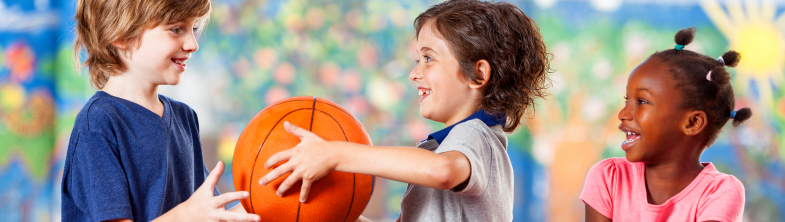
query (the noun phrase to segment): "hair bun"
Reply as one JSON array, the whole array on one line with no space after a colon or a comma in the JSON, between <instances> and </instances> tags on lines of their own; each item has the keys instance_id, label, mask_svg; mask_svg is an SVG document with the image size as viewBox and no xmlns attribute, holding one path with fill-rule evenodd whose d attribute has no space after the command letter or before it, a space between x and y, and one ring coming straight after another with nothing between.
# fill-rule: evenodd
<instances>
[{"instance_id":1,"label":"hair bun","mask_svg":"<svg viewBox=\"0 0 785 222\"><path fill-rule=\"evenodd\" d=\"M738 64L741 58L741 54L735 51L731 50L724 53L721 58L723 59L725 66L734 67Z\"/></svg>"},{"instance_id":2,"label":"hair bun","mask_svg":"<svg viewBox=\"0 0 785 222\"><path fill-rule=\"evenodd\" d=\"M676 44L681 45L685 45L685 46L689 44L693 41L695 35L696 29L695 27L692 27L688 28L682 29L676 33L675 40Z\"/></svg>"},{"instance_id":3,"label":"hair bun","mask_svg":"<svg viewBox=\"0 0 785 222\"><path fill-rule=\"evenodd\" d=\"M745 107L737 111L734 119L733 120L733 126L736 127L751 117L752 113L750 108Z\"/></svg>"},{"instance_id":4,"label":"hair bun","mask_svg":"<svg viewBox=\"0 0 785 222\"><path fill-rule=\"evenodd\" d=\"M710 71L711 79L710 81L720 85L730 84L730 75L722 66L718 66Z\"/></svg>"}]
</instances>

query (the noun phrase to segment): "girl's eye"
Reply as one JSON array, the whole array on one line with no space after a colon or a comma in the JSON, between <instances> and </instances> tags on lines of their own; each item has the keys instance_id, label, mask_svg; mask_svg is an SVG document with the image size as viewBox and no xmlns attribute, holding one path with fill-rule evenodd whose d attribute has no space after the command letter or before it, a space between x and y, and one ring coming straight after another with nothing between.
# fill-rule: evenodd
<instances>
[{"instance_id":1,"label":"girl's eye","mask_svg":"<svg viewBox=\"0 0 785 222\"><path fill-rule=\"evenodd\" d=\"M417 58L415 61L415 64L419 64L420 62L419 58L418 60Z\"/></svg>"},{"instance_id":2,"label":"girl's eye","mask_svg":"<svg viewBox=\"0 0 785 222\"><path fill-rule=\"evenodd\" d=\"M196 32L200 29L198 27L193 27L193 32Z\"/></svg>"},{"instance_id":3,"label":"girl's eye","mask_svg":"<svg viewBox=\"0 0 785 222\"><path fill-rule=\"evenodd\" d=\"M424 56L426 60L426 62L434 60L431 58L432 57L425 55L427 56Z\"/></svg>"},{"instance_id":4,"label":"girl's eye","mask_svg":"<svg viewBox=\"0 0 785 222\"><path fill-rule=\"evenodd\" d=\"M173 28L170 30L176 34L180 34L180 33L182 29L180 27L177 27Z\"/></svg>"}]
</instances>

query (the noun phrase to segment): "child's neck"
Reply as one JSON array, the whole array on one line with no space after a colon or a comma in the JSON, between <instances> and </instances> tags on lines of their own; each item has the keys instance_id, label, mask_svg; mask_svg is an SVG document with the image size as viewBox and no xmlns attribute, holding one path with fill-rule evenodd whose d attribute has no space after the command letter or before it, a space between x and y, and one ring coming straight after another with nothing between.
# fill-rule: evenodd
<instances>
[{"instance_id":1,"label":"child's neck","mask_svg":"<svg viewBox=\"0 0 785 222\"><path fill-rule=\"evenodd\" d=\"M456 112L448 119L444 122L446 128L447 127L451 126L467 118L476 112L475 109L477 106L476 102L470 102L463 106L456 109Z\"/></svg>"},{"instance_id":2,"label":"child's neck","mask_svg":"<svg viewBox=\"0 0 785 222\"><path fill-rule=\"evenodd\" d=\"M140 80L129 73L123 73L123 74L111 76L101 90L113 96L133 102L157 114L162 117L164 112L164 107L162 102L158 98L157 89L158 85Z\"/></svg>"},{"instance_id":3,"label":"child's neck","mask_svg":"<svg viewBox=\"0 0 785 222\"><path fill-rule=\"evenodd\" d=\"M700 173L704 167L700 162L700 156L702 149L695 148L693 153L683 153L664 158L662 158L667 160L657 163L645 163L645 178L647 193L647 199L650 204L661 205L669 199L676 195L689 185ZM672 150L688 150L688 147L673 147Z\"/></svg>"}]
</instances>

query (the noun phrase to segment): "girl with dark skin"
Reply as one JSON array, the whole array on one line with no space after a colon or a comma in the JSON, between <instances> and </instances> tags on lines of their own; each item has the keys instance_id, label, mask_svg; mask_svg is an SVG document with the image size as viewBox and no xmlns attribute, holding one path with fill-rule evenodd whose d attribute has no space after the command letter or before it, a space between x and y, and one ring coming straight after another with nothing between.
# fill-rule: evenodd
<instances>
[{"instance_id":1,"label":"girl with dark skin","mask_svg":"<svg viewBox=\"0 0 785 222\"><path fill-rule=\"evenodd\" d=\"M738 111L732 111L733 95L729 82L730 77L722 66L735 66L739 59L738 53L730 51L717 60L689 51L682 51L683 46L691 42L695 28L681 30L676 36L677 44L676 50L668 50L656 53L636 68L629 77L625 95L626 104L617 116L621 123L619 128L628 138L622 146L626 156L625 164L642 163L647 205L661 206L682 192L693 183L706 167L700 160L701 154L716 138L721 128L729 117L723 117L725 111L732 112L731 116L735 116L734 127L750 117L751 113L748 107ZM586 221L612 221L612 219L596 210L584 197L591 189L585 188L581 197L585 203ZM625 205L616 197L626 194L612 193L613 205ZM655 221L664 221L676 214L660 214ZM610 182L634 184L634 179L626 178ZM688 58L705 63L691 65L683 58ZM714 90L713 92L693 94L695 90L703 92ZM615 212L623 214L638 214L634 212ZM587 176L587 188L589 185L591 176ZM613 189L624 185L614 184ZM694 77L700 74L706 78ZM718 66L717 61L725 63ZM712 72L706 73L705 67ZM596 171L596 164L591 171ZM618 189L622 192L630 190ZM614 206L613 211L619 210ZM699 74L692 75L693 71ZM647 220L653 218L641 218Z\"/></svg>"}]
</instances>

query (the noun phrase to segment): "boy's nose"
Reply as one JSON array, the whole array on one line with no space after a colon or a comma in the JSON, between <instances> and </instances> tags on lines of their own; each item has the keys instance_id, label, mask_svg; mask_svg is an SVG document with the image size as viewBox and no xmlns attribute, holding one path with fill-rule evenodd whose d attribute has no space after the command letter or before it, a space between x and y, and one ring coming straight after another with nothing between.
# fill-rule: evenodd
<instances>
[{"instance_id":1,"label":"boy's nose","mask_svg":"<svg viewBox=\"0 0 785 222\"><path fill-rule=\"evenodd\" d=\"M197 51L199 47L195 37L196 36L190 35L185 41L183 45L183 50L187 52L192 52L190 53Z\"/></svg>"},{"instance_id":2,"label":"boy's nose","mask_svg":"<svg viewBox=\"0 0 785 222\"><path fill-rule=\"evenodd\" d=\"M410 73L409 75L409 79L412 81L415 81L419 79L422 79L422 74L421 72L419 62Z\"/></svg>"}]
</instances>

